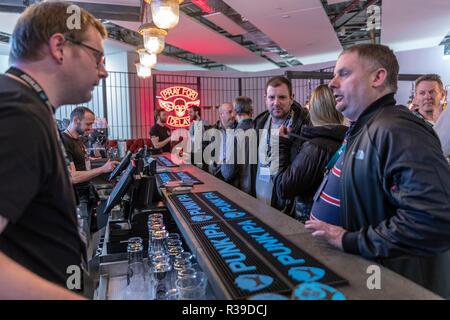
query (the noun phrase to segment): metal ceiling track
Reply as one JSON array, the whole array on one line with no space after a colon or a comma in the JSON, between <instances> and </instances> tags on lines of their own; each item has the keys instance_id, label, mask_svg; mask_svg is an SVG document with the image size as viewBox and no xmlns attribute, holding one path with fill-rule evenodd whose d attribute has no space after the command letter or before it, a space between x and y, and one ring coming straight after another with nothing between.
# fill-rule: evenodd
<instances>
[{"instance_id":1,"label":"metal ceiling track","mask_svg":"<svg viewBox=\"0 0 450 320\"><path fill-rule=\"evenodd\" d=\"M202 56L186 51L170 44L166 43L164 50L162 53L163 55L172 57L184 62L198 66L206 69L215 70L219 70L223 71L231 69L224 65L211 60L207 59ZM102 21L108 31L108 38L131 45L136 47L143 46L143 41L142 37L139 33L129 29L124 28L106 20L107 21Z\"/></svg>"},{"instance_id":2,"label":"metal ceiling track","mask_svg":"<svg viewBox=\"0 0 450 320\"><path fill-rule=\"evenodd\" d=\"M331 80L333 77L333 72L328 72L306 71L287 71L286 73L285 71L285 76L290 79L310 79L327 80ZM420 74L399 74L398 80L401 81L415 81L418 77L423 76Z\"/></svg>"},{"instance_id":3,"label":"metal ceiling track","mask_svg":"<svg viewBox=\"0 0 450 320\"><path fill-rule=\"evenodd\" d=\"M367 9L372 5L382 6L382 0L352 0L350 4L344 3L339 3L331 5L328 4L327 0L321 0L324 8L327 13L340 42L343 47L346 48L358 43L365 43L369 42L376 43L380 42L381 31L379 30L367 31Z\"/></svg>"},{"instance_id":4,"label":"metal ceiling track","mask_svg":"<svg viewBox=\"0 0 450 320\"><path fill-rule=\"evenodd\" d=\"M289 54L285 50L281 48L265 34L248 21L243 21L241 15L221 0L209 0L207 2L210 8L214 10L214 12L220 12L226 16L248 32L246 35L241 35L235 36L206 19L203 16L210 13L203 12L198 6L191 2L186 2L179 7L184 13L204 25L228 38L281 68L292 66L302 65L302 63ZM271 52L277 52L280 56L281 61L275 61L264 54L267 50L267 48L271 48ZM258 41L254 42L254 38L264 42L264 45L258 43Z\"/></svg>"}]
</instances>

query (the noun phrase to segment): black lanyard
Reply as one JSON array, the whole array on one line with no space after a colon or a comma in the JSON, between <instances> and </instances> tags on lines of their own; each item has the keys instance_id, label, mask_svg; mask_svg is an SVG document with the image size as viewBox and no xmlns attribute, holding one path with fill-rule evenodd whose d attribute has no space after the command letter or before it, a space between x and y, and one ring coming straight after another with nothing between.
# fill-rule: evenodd
<instances>
[{"instance_id":1,"label":"black lanyard","mask_svg":"<svg viewBox=\"0 0 450 320\"><path fill-rule=\"evenodd\" d=\"M49 100L47 95L42 88L32 77L21 70L17 68L13 67L11 67L4 73L9 74L10 74L19 78L28 84L37 94L39 98L48 108L52 116L54 116L55 110L54 106L53 106Z\"/></svg>"},{"instance_id":2,"label":"black lanyard","mask_svg":"<svg viewBox=\"0 0 450 320\"><path fill-rule=\"evenodd\" d=\"M271 144L270 142L271 136L272 118L273 117L269 116L269 124L266 138L266 142L267 146L266 153L267 157L271 158ZM279 127L279 128L282 126L292 124L292 120L294 113L292 109L288 116Z\"/></svg>"},{"instance_id":3,"label":"black lanyard","mask_svg":"<svg viewBox=\"0 0 450 320\"><path fill-rule=\"evenodd\" d=\"M61 139L60 133L57 127L55 115L55 107L51 103L47 95L40 85L29 75L23 71L19 69L14 67L10 67L5 73L17 77L22 80L29 85L31 89L35 92L40 100L47 106L48 110L53 118L54 122L54 126L56 131L57 140L63 155L67 168L71 167L70 166L70 160L69 160L65 149Z\"/></svg>"},{"instance_id":4,"label":"black lanyard","mask_svg":"<svg viewBox=\"0 0 450 320\"><path fill-rule=\"evenodd\" d=\"M347 140L344 140L344 141L340 147L335 153L332 157L330 161L328 163L326 167L326 172L327 172L332 169L342 154L343 153L345 152L347 145Z\"/></svg>"},{"instance_id":5,"label":"black lanyard","mask_svg":"<svg viewBox=\"0 0 450 320\"><path fill-rule=\"evenodd\" d=\"M342 154L343 153L344 153L347 147L347 141L355 126L355 122L353 122L347 130L345 134L344 140L341 146L340 147L334 154L328 163L326 167L326 174L332 169Z\"/></svg>"}]
</instances>

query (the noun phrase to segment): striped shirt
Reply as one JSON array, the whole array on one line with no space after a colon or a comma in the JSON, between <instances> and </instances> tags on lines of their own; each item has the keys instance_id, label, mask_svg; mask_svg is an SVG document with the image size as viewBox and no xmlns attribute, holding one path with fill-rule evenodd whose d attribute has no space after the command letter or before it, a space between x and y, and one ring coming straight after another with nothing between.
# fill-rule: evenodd
<instances>
[{"instance_id":1,"label":"striped shirt","mask_svg":"<svg viewBox=\"0 0 450 320\"><path fill-rule=\"evenodd\" d=\"M322 190L317 191L321 193L314 201L311 212L311 219L315 219L323 221L327 223L339 226L341 225L340 218L340 213L341 191L340 182L341 170L343 166L345 152L342 152L335 164L324 179L326 179L325 183L321 185ZM347 143L345 139L344 144Z\"/></svg>"}]
</instances>

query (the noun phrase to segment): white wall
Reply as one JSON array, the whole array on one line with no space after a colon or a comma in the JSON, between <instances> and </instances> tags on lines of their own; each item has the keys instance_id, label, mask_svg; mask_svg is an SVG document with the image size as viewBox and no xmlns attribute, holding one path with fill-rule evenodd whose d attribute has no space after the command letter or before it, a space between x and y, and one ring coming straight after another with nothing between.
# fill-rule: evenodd
<instances>
[{"instance_id":1,"label":"white wall","mask_svg":"<svg viewBox=\"0 0 450 320\"><path fill-rule=\"evenodd\" d=\"M113 90L107 90L107 112L109 121L108 125L109 129L109 135L111 139L131 139L130 106L129 107L130 98L128 88L129 87L128 76L125 72L122 74L114 74L114 76L109 76L106 80L106 86L110 88L116 88ZM106 56L106 69L109 71L128 72L128 58L127 51Z\"/></svg>"},{"instance_id":2,"label":"white wall","mask_svg":"<svg viewBox=\"0 0 450 320\"><path fill-rule=\"evenodd\" d=\"M118 53L106 55L105 59L106 65L106 69L111 72L129 72L128 67L128 53L126 52L121 52L119 53Z\"/></svg>"},{"instance_id":3,"label":"white wall","mask_svg":"<svg viewBox=\"0 0 450 320\"><path fill-rule=\"evenodd\" d=\"M8 68L9 65L8 62L9 57L5 55L0 55L0 73L1 73L5 72Z\"/></svg>"}]
</instances>

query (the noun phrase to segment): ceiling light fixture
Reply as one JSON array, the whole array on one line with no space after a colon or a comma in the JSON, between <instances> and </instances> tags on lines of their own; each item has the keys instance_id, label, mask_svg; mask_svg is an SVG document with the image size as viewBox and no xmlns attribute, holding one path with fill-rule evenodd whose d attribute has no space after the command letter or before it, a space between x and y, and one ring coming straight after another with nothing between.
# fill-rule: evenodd
<instances>
[{"instance_id":1,"label":"ceiling light fixture","mask_svg":"<svg viewBox=\"0 0 450 320\"><path fill-rule=\"evenodd\" d=\"M155 25L162 29L172 29L178 24L179 20L179 13L180 5L185 0L145 0L145 2L151 5L152 18Z\"/></svg>"},{"instance_id":2,"label":"ceiling light fixture","mask_svg":"<svg viewBox=\"0 0 450 320\"><path fill-rule=\"evenodd\" d=\"M151 68L155 67L155 66L157 62L157 55L155 54L150 53L145 50L145 48L139 48L136 50L139 55L140 63L141 64L147 67Z\"/></svg>"},{"instance_id":3,"label":"ceiling light fixture","mask_svg":"<svg viewBox=\"0 0 450 320\"><path fill-rule=\"evenodd\" d=\"M137 74L139 78L147 78L151 76L151 68L145 66L140 63L136 63L135 65L137 70Z\"/></svg>"},{"instance_id":4,"label":"ceiling light fixture","mask_svg":"<svg viewBox=\"0 0 450 320\"><path fill-rule=\"evenodd\" d=\"M143 35L144 46L147 51L152 54L157 54L161 53L164 49L165 45L165 38L168 34L166 30L161 29L157 27L152 23L148 23L141 25L139 29L139 33Z\"/></svg>"},{"instance_id":5,"label":"ceiling light fixture","mask_svg":"<svg viewBox=\"0 0 450 320\"><path fill-rule=\"evenodd\" d=\"M168 34L167 30L176 26L179 20L179 5L185 0L141 0L142 10L142 14L141 18L143 21L138 31L143 37L144 48L139 48L136 50L139 55L140 62L136 64L138 76L144 78L151 76L151 69L157 64L157 55L163 52L165 45L165 38Z\"/></svg>"}]
</instances>

